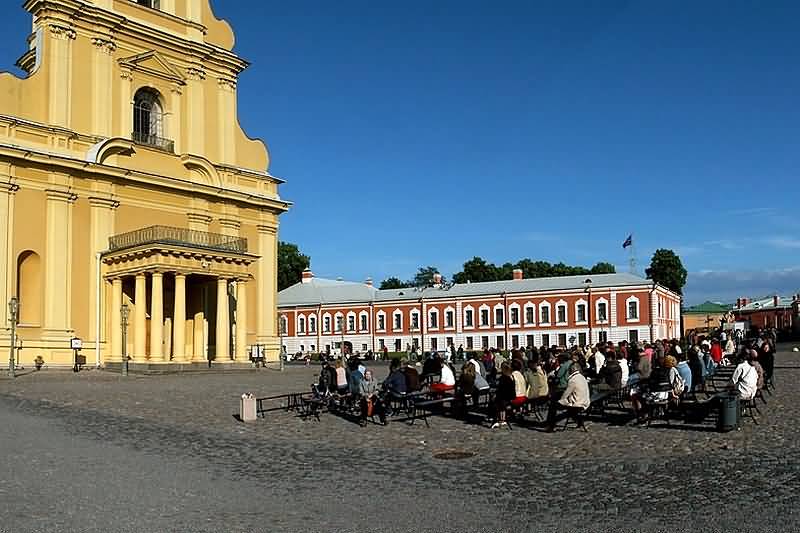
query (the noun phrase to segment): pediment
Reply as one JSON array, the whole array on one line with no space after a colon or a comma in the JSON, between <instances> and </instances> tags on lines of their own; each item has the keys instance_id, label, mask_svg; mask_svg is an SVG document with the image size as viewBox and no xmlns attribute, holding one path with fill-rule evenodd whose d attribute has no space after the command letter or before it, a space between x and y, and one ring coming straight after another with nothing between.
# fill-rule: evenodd
<instances>
[{"instance_id":1,"label":"pediment","mask_svg":"<svg viewBox=\"0 0 800 533\"><path fill-rule=\"evenodd\" d=\"M179 70L160 54L156 51L153 50L118 60L120 66L125 67L133 71L138 71L147 73L157 77L181 84L185 84L185 80Z\"/></svg>"}]
</instances>

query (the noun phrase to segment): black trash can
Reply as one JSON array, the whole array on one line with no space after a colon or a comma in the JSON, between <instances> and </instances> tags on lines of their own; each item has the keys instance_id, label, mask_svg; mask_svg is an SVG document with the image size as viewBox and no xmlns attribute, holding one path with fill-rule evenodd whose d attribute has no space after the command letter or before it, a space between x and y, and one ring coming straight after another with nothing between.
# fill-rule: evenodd
<instances>
[{"instance_id":1,"label":"black trash can","mask_svg":"<svg viewBox=\"0 0 800 533\"><path fill-rule=\"evenodd\" d=\"M726 432L738 429L739 421L739 399L737 393L729 393L718 397L719 407L717 426L718 431L722 432Z\"/></svg>"}]
</instances>

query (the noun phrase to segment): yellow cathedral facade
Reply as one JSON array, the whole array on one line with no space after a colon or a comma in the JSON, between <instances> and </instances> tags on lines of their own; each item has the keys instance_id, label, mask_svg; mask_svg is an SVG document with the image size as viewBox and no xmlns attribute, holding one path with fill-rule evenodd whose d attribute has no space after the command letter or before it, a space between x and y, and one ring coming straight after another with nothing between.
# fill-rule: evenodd
<instances>
[{"instance_id":1,"label":"yellow cathedral facade","mask_svg":"<svg viewBox=\"0 0 800 533\"><path fill-rule=\"evenodd\" d=\"M87 365L118 366L125 352L133 365L184 368L211 360L218 364L246 362L252 346L261 346L269 360L277 360L279 352L276 317L277 232L279 216L290 207L277 193L281 180L268 174L269 154L263 142L248 138L237 121L237 79L248 64L233 52L234 36L229 24L215 17L208 0L28 0L23 7L33 16L27 51L16 63L27 75L0 74L0 346L10 352L12 311L6 302L17 300L18 362L27 367L40 355L48 366L72 366L71 339L80 338Z\"/></svg>"}]
</instances>

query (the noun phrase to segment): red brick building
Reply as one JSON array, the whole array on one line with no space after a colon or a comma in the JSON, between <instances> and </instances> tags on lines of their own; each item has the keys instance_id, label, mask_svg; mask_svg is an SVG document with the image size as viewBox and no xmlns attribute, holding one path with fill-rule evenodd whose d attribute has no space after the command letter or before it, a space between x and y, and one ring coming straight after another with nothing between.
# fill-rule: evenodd
<instances>
[{"instance_id":1,"label":"red brick building","mask_svg":"<svg viewBox=\"0 0 800 533\"><path fill-rule=\"evenodd\" d=\"M753 301L746 298L738 298L733 311L736 321L747 322L752 327L761 329L768 328L773 328L783 331L788 331L793 329L797 314L798 305L800 301L800 295L795 295L791 297L783 297L777 295Z\"/></svg>"},{"instance_id":2,"label":"red brick building","mask_svg":"<svg viewBox=\"0 0 800 533\"><path fill-rule=\"evenodd\" d=\"M343 343L351 343L355 351L382 350L384 346L391 352L404 351L410 345L426 350L443 350L450 344L472 350L549 345L584 345L606 340L642 341L680 336L680 296L654 282L629 274L608 274L546 278L524 279L521 271L515 271L513 280L448 285L439 283L432 287L380 290L373 287L370 279L362 283L316 278L307 269L300 282L280 292L278 304L282 345L288 353L339 350Z\"/></svg>"}]
</instances>

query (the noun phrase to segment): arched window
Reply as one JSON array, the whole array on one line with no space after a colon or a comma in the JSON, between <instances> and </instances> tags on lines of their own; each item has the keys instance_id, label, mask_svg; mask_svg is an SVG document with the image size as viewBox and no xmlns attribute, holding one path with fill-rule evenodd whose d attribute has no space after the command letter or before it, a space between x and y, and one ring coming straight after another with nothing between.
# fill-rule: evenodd
<instances>
[{"instance_id":1,"label":"arched window","mask_svg":"<svg viewBox=\"0 0 800 533\"><path fill-rule=\"evenodd\" d=\"M39 325L41 321L42 296L41 291L41 264L39 255L32 251L24 251L19 256L17 262L17 282L16 293L19 299L19 323L25 325Z\"/></svg>"},{"instance_id":2,"label":"arched window","mask_svg":"<svg viewBox=\"0 0 800 533\"><path fill-rule=\"evenodd\" d=\"M164 113L159 93L149 88L141 88L135 93L133 112L133 140L138 143L149 145L164 149L172 150L171 143L165 140L163 117Z\"/></svg>"}]
</instances>

